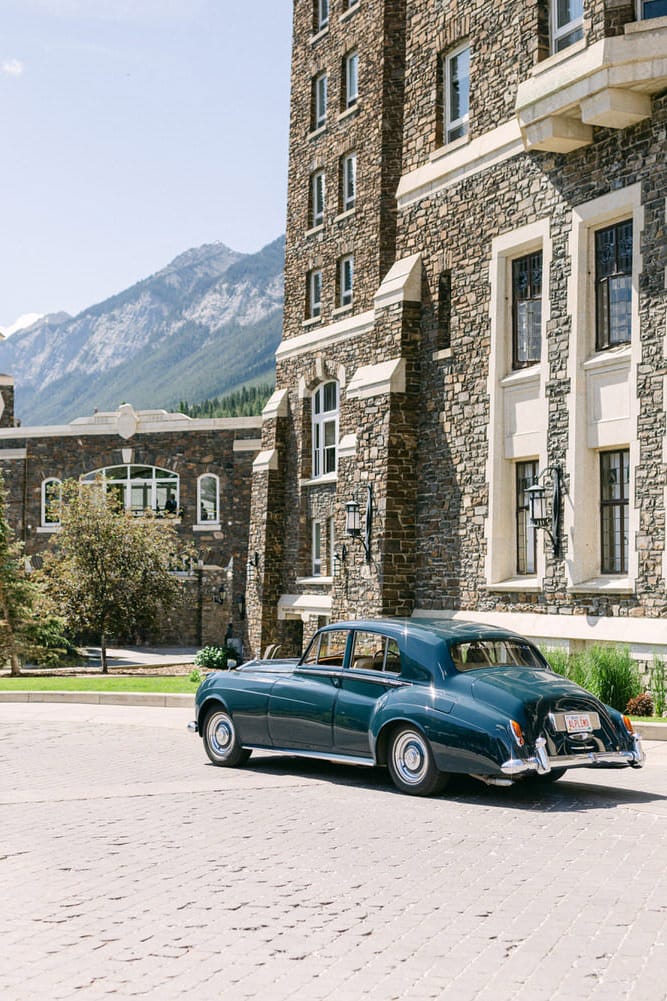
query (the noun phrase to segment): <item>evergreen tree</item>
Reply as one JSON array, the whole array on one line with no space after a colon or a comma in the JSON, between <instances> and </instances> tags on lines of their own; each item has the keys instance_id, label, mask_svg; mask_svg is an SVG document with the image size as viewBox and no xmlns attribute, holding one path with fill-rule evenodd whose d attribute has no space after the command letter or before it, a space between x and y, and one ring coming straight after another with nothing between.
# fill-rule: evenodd
<instances>
[{"instance_id":1,"label":"evergreen tree","mask_svg":"<svg viewBox=\"0 0 667 1001\"><path fill-rule=\"evenodd\" d=\"M37 585L27 576L22 543L15 541L13 532L7 522L5 513L6 503L4 484L0 476L0 656L4 662L9 661L12 676L20 676L22 660L36 648L35 635L38 622L37 606L39 595Z\"/></svg>"}]
</instances>

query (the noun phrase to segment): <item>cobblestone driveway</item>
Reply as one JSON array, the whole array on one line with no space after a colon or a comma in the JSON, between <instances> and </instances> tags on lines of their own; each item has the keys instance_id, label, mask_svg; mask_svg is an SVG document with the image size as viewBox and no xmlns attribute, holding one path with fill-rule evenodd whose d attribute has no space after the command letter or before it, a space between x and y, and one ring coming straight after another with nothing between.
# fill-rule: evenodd
<instances>
[{"instance_id":1,"label":"cobblestone driveway","mask_svg":"<svg viewBox=\"0 0 667 1001\"><path fill-rule=\"evenodd\" d=\"M656 1001L667 998L667 743L648 744L649 762L642 772L579 773L551 788L490 789L463 779L444 797L419 801L394 792L385 774L257 755L243 771L221 770L209 765L198 738L183 729L190 714L181 710L9 704L0 706L0 900L0 996L3 1000L137 998L241 1001L245 999L367 1001L450 999L546 1001Z\"/></svg>"}]
</instances>

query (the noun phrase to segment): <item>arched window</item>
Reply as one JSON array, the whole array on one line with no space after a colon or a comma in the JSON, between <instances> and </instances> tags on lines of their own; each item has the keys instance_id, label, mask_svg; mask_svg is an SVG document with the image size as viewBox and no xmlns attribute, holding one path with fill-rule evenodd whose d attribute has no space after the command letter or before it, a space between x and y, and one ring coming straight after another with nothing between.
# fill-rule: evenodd
<instances>
[{"instance_id":1,"label":"arched window","mask_svg":"<svg viewBox=\"0 0 667 1001\"><path fill-rule=\"evenodd\" d=\"M200 476L198 480L197 501L197 519L198 523L219 523L220 518L219 507L219 479L217 475L208 473Z\"/></svg>"},{"instance_id":2,"label":"arched window","mask_svg":"<svg viewBox=\"0 0 667 1001\"><path fill-rule=\"evenodd\" d=\"M338 382L332 381L321 385L315 390L312 400L312 438L313 448L312 471L313 478L336 472L337 466L338 422L339 401Z\"/></svg>"},{"instance_id":3,"label":"arched window","mask_svg":"<svg viewBox=\"0 0 667 1001\"><path fill-rule=\"evenodd\" d=\"M142 515L147 509L157 514L176 515L179 511L179 478L177 474L169 470L156 467L135 465L120 465L92 471L81 478L82 483L93 483L99 479L107 495L117 498L120 507L137 515Z\"/></svg>"},{"instance_id":4,"label":"arched window","mask_svg":"<svg viewBox=\"0 0 667 1001\"><path fill-rule=\"evenodd\" d=\"M41 497L41 524L45 527L56 527L60 526L60 513L62 497L62 484L59 478L48 478L42 482Z\"/></svg>"}]
</instances>

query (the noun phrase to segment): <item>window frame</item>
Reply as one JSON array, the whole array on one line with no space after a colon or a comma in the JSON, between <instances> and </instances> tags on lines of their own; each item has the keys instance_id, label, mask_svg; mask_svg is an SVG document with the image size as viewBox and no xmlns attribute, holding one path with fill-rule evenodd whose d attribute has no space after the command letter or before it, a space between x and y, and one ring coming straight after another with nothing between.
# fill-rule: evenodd
<instances>
[{"instance_id":1,"label":"window frame","mask_svg":"<svg viewBox=\"0 0 667 1001\"><path fill-rule=\"evenodd\" d=\"M342 110L345 111L355 107L359 99L359 54L358 49L354 48L345 55L343 61L343 85L342 90L343 102L343 106Z\"/></svg>"},{"instance_id":2,"label":"window frame","mask_svg":"<svg viewBox=\"0 0 667 1001\"><path fill-rule=\"evenodd\" d=\"M354 254L347 254L338 259L338 307L342 309L352 306L354 301Z\"/></svg>"},{"instance_id":3,"label":"window frame","mask_svg":"<svg viewBox=\"0 0 667 1001\"><path fill-rule=\"evenodd\" d=\"M634 243L634 223L632 215L601 227L595 228L593 232L594 278L595 334L595 351L603 351L624 344L630 344L632 337L632 294ZM630 258L625 271L619 269L619 258L623 255L619 250L619 238L615 236L614 252L616 271L600 276L600 266L599 241L602 236L613 231L617 232L622 227L629 227ZM612 312L610 300L610 292L611 282L623 278L627 292L624 300L627 304L625 329L628 336L612 339ZM604 295L604 311L601 301ZM603 311L606 315L606 319L602 318Z\"/></svg>"},{"instance_id":4,"label":"window frame","mask_svg":"<svg viewBox=\"0 0 667 1001\"><path fill-rule=\"evenodd\" d=\"M313 113L312 122L312 131L317 131L326 125L328 109L328 75L326 71L322 71L314 76L312 85L313 89L312 94Z\"/></svg>"},{"instance_id":5,"label":"window frame","mask_svg":"<svg viewBox=\"0 0 667 1001\"><path fill-rule=\"evenodd\" d=\"M318 267L308 272L307 279L307 319L318 319L321 317L322 305L322 270Z\"/></svg>"},{"instance_id":6,"label":"window frame","mask_svg":"<svg viewBox=\"0 0 667 1001\"><path fill-rule=\"evenodd\" d=\"M330 0L315 0L314 9L314 20L316 33L323 31L329 24L330 8Z\"/></svg>"},{"instance_id":7,"label":"window frame","mask_svg":"<svg viewBox=\"0 0 667 1001\"><path fill-rule=\"evenodd\" d=\"M530 485L537 483L539 471L539 459L520 459L515 464L515 540L516 546L515 571L517 576L537 576L537 530L530 522L529 512L530 508L525 483L530 479ZM528 467L533 467L530 473Z\"/></svg>"},{"instance_id":8,"label":"window frame","mask_svg":"<svg viewBox=\"0 0 667 1001\"><path fill-rule=\"evenodd\" d=\"M356 206L357 180L357 156L356 151L352 151L345 154L341 157L341 212L347 212L352 211ZM350 183L351 182L352 193L349 195Z\"/></svg>"},{"instance_id":9,"label":"window frame","mask_svg":"<svg viewBox=\"0 0 667 1001\"><path fill-rule=\"evenodd\" d=\"M470 81L471 47L467 41L442 55L443 66L442 70L443 102L443 137L445 146L468 137L469 131ZM468 54L468 65L467 86L465 97L466 109L463 115L454 118L452 114L452 64L467 52Z\"/></svg>"},{"instance_id":10,"label":"window frame","mask_svg":"<svg viewBox=\"0 0 667 1001\"><path fill-rule=\"evenodd\" d=\"M543 251L541 247L518 257L512 258L510 278L511 290L512 362L512 370L514 371L530 367L539 364L541 360L542 338L542 315L544 260ZM533 309L528 311L531 318L531 330L527 340L532 344L535 332L534 328L535 324L534 311L537 310L537 352L524 359L520 357L519 345L520 341L519 318L520 303L533 303ZM528 285L531 294L521 299L517 294L518 284L516 276L518 269L524 262L530 262ZM539 256L539 291L535 292L535 283L533 279L533 263ZM529 354L528 348L525 354Z\"/></svg>"},{"instance_id":11,"label":"window frame","mask_svg":"<svg viewBox=\"0 0 667 1001\"><path fill-rule=\"evenodd\" d=\"M549 11L550 51L555 54L563 51L584 37L583 26L583 0L581 0L581 14L577 15L562 25L558 25L558 6L559 0L550 0Z\"/></svg>"},{"instance_id":12,"label":"window frame","mask_svg":"<svg viewBox=\"0 0 667 1001\"><path fill-rule=\"evenodd\" d=\"M311 400L312 412L312 478L317 479L325 476L337 474L340 402L340 390L339 383L333 379L319 384L313 392ZM326 395L325 391L327 386L334 386L335 404L334 408L324 409L326 402ZM333 443L327 444L327 428L333 426Z\"/></svg>"},{"instance_id":13,"label":"window frame","mask_svg":"<svg viewBox=\"0 0 667 1001\"><path fill-rule=\"evenodd\" d=\"M59 477L48 477L42 481L41 488L41 527L46 528L57 528L61 527L62 481ZM48 489L51 484L58 484L57 498L47 498L47 493ZM49 507L55 503L58 505L58 518L49 517Z\"/></svg>"},{"instance_id":14,"label":"window frame","mask_svg":"<svg viewBox=\"0 0 667 1001\"><path fill-rule=\"evenodd\" d=\"M211 527L220 525L220 480L218 475L210 472L201 474L198 478L197 483L197 524ZM202 505L203 507L202 492L203 482L208 479L215 481L215 518L208 517L204 518L202 514Z\"/></svg>"},{"instance_id":15,"label":"window frame","mask_svg":"<svg viewBox=\"0 0 667 1001\"><path fill-rule=\"evenodd\" d=\"M600 571L603 576L624 576L628 575L630 542L629 536L630 522L629 516L630 484L630 449L625 447L604 450L599 453L600 527ZM619 456L620 481L619 479L620 497L605 498L605 460L615 456ZM613 515L618 512L618 523Z\"/></svg>"},{"instance_id":16,"label":"window frame","mask_svg":"<svg viewBox=\"0 0 667 1001\"><path fill-rule=\"evenodd\" d=\"M101 480L105 497L118 492L112 488L121 487L123 495L122 509L138 517L142 517L147 509L162 516L167 508L156 511L159 486L173 492L174 509L166 513L178 515L180 508L180 475L168 468L136 463L122 463L97 469L84 474L80 478L81 484L93 486L97 480ZM133 487L150 487L150 504L144 506L140 509L133 506ZM133 476L131 471L136 470L149 469L153 473L150 478L140 477L137 473ZM126 469L126 476L106 476L109 471ZM169 475L156 476L157 472Z\"/></svg>"},{"instance_id":17,"label":"window frame","mask_svg":"<svg viewBox=\"0 0 667 1001\"><path fill-rule=\"evenodd\" d=\"M322 542L322 522L319 520L313 520L311 530L311 577L321 577L323 573Z\"/></svg>"},{"instance_id":18,"label":"window frame","mask_svg":"<svg viewBox=\"0 0 667 1001\"><path fill-rule=\"evenodd\" d=\"M322 169L318 169L311 174L310 181L310 228L313 229L318 227L324 225L326 206L326 172Z\"/></svg>"}]
</instances>

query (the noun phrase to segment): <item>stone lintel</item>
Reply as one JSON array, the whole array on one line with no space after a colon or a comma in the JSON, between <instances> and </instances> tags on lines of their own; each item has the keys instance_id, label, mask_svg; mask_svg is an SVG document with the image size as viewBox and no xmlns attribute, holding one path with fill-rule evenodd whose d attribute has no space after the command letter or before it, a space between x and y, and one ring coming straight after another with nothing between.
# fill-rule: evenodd
<instances>
[{"instance_id":1,"label":"stone lintel","mask_svg":"<svg viewBox=\"0 0 667 1001\"><path fill-rule=\"evenodd\" d=\"M347 399L364 399L379 395L405 392L405 376L406 364L404 358L397 358L379 364L363 366L357 369L352 378L347 389Z\"/></svg>"},{"instance_id":2,"label":"stone lintel","mask_svg":"<svg viewBox=\"0 0 667 1001\"><path fill-rule=\"evenodd\" d=\"M330 595L316 594L282 594L278 601L277 609L279 620L298 619L306 622L311 618L331 615L332 600Z\"/></svg>"}]
</instances>

